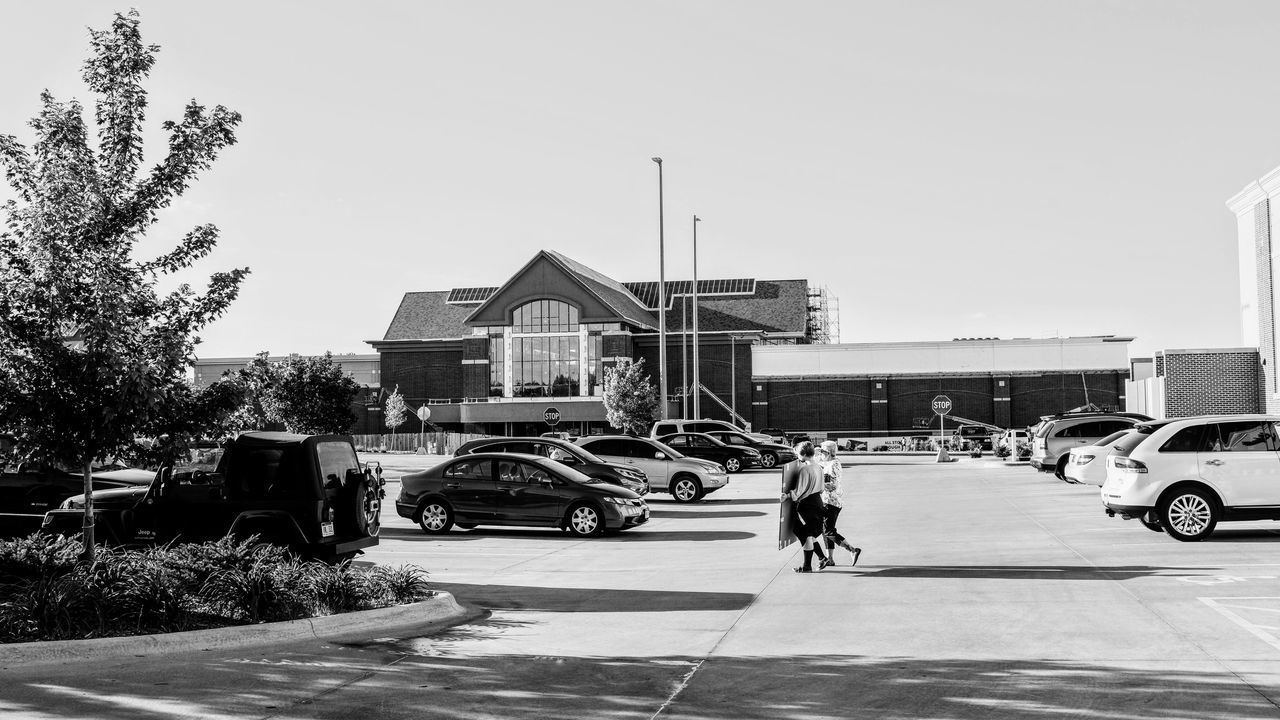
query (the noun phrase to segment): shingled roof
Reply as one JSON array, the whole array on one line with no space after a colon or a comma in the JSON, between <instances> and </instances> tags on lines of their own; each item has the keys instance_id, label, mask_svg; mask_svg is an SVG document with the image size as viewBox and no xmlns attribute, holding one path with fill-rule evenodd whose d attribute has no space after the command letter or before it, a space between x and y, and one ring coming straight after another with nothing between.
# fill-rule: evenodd
<instances>
[{"instance_id":1,"label":"shingled roof","mask_svg":"<svg viewBox=\"0 0 1280 720\"><path fill-rule=\"evenodd\" d=\"M479 304L453 304L445 303L450 291L406 292L382 341L442 339L462 338L471 334L464 321Z\"/></svg>"},{"instance_id":2,"label":"shingled roof","mask_svg":"<svg viewBox=\"0 0 1280 720\"><path fill-rule=\"evenodd\" d=\"M804 334L807 320L808 282L804 280L790 280L770 281L758 280L755 284L755 294L729 297L700 296L698 300L698 312L699 332L763 331L773 333ZM676 296L666 314L667 332L680 332L682 322L682 297ZM691 330L691 298L688 302L689 313L683 318Z\"/></svg>"},{"instance_id":3,"label":"shingled roof","mask_svg":"<svg viewBox=\"0 0 1280 720\"><path fill-rule=\"evenodd\" d=\"M656 317L646 309L638 299L620 283L555 251L548 250L543 252L580 278L583 283L622 318L640 327L656 330L658 326Z\"/></svg>"}]
</instances>

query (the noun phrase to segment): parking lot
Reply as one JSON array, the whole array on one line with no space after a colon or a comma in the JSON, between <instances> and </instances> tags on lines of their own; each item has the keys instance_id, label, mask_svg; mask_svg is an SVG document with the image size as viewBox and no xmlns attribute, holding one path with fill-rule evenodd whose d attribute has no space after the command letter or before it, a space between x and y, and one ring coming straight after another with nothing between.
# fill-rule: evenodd
<instances>
[{"instance_id":1,"label":"parking lot","mask_svg":"<svg viewBox=\"0 0 1280 720\"><path fill-rule=\"evenodd\" d=\"M385 637L354 645L315 643L250 651L205 653L176 663L141 659L87 673L65 667L65 675L9 673L11 701L49 709L45 717L135 717L139 708L206 717L399 717L786 718L1280 718L1280 524L1229 523L1203 543L1182 543L1102 513L1095 488L1063 484L1047 474L988 458L934 465L928 457L846 456L847 505L841 530L865 550L858 568L842 566L811 575L794 574L798 546L777 550L777 471L747 471L702 503L682 506L661 493L649 496L653 519L641 528L602 538L580 540L558 530L489 528L428 537L408 521L386 512L381 544L360 562L415 563L429 569L433 585L492 612L488 618L427 637ZM403 456L386 462L392 497L399 473L436 459Z\"/></svg>"},{"instance_id":2,"label":"parking lot","mask_svg":"<svg viewBox=\"0 0 1280 720\"><path fill-rule=\"evenodd\" d=\"M637 530L586 542L549 530L482 529L429 539L401 518L390 519L372 561L422 563L438 586L495 611L489 621L407 645L411 651L470 668L477 662L546 672L544 657L579 668L559 679L578 677L584 661L597 673L622 658L633 677L652 677L654 696L611 685L598 690L621 706L637 703L651 713L666 702L662 717L960 717L1104 716L1125 717L1277 717L1280 685L1280 524L1248 523L1222 526L1208 542L1188 544L1102 514L1096 488L1063 484L1050 475L988 458L937 466L924 457L846 456L849 501L841 529L866 550L858 568L837 567L815 576L795 575L796 547L776 550L777 472L736 474L729 488L694 506L680 506L664 494L649 495L654 520ZM568 693L595 694L587 682ZM460 670L456 690L467 686Z\"/></svg>"}]
</instances>

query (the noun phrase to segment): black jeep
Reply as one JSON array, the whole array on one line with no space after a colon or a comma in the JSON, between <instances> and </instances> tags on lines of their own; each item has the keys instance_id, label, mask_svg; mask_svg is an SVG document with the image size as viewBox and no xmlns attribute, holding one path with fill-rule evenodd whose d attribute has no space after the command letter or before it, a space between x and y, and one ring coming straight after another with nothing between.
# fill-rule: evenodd
<instances>
[{"instance_id":1,"label":"black jeep","mask_svg":"<svg viewBox=\"0 0 1280 720\"><path fill-rule=\"evenodd\" d=\"M185 461L162 468L148 486L94 492L95 540L127 546L175 541L199 542L234 535L240 537L257 535L265 541L284 545L304 555L330 559L347 557L378 543L381 503L384 493L380 469L361 468L350 437L334 435L311 436L269 432L246 433L220 447L193 449ZM80 532L83 518L84 495L72 497L44 517L43 532L71 535Z\"/></svg>"}]
</instances>

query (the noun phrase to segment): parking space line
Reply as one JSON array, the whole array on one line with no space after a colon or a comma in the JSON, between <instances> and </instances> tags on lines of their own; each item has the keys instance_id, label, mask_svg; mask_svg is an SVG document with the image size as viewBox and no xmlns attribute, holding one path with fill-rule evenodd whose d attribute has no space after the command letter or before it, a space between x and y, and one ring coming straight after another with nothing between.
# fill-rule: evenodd
<instances>
[{"instance_id":1,"label":"parking space line","mask_svg":"<svg viewBox=\"0 0 1280 720\"><path fill-rule=\"evenodd\" d=\"M1265 600L1280 601L1280 597L1270 597L1260 596L1256 597L1200 597L1199 600L1274 648L1280 651L1280 638L1268 631L1276 629L1268 626L1262 626L1251 622L1235 612L1232 608L1240 610L1253 609L1268 612L1280 612L1280 605L1275 609L1254 608L1246 605L1238 605L1239 601Z\"/></svg>"}]
</instances>

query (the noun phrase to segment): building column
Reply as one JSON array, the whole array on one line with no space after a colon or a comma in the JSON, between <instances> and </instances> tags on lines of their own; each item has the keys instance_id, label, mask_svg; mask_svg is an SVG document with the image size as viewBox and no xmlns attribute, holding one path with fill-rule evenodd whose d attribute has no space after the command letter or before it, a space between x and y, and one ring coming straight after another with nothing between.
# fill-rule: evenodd
<instances>
[{"instance_id":1,"label":"building column","mask_svg":"<svg viewBox=\"0 0 1280 720\"><path fill-rule=\"evenodd\" d=\"M888 377L872 377L870 383L870 429L873 434L888 434L890 427L888 400Z\"/></svg>"},{"instance_id":2,"label":"building column","mask_svg":"<svg viewBox=\"0 0 1280 720\"><path fill-rule=\"evenodd\" d=\"M992 398L993 406L992 410L993 424L1005 428L1009 428L1011 421L1011 385L1009 376L993 376L992 381Z\"/></svg>"}]
</instances>

